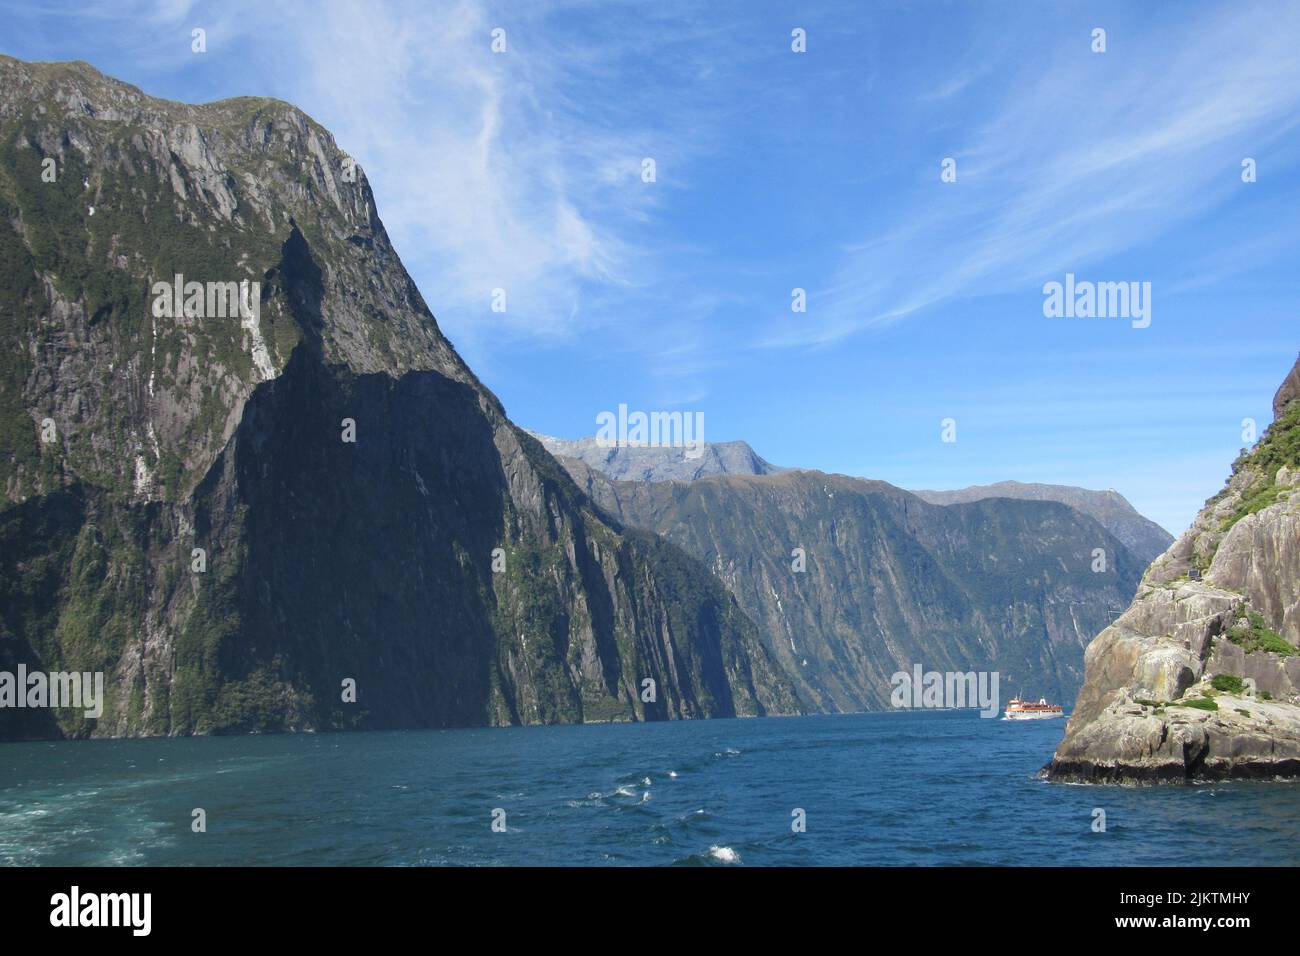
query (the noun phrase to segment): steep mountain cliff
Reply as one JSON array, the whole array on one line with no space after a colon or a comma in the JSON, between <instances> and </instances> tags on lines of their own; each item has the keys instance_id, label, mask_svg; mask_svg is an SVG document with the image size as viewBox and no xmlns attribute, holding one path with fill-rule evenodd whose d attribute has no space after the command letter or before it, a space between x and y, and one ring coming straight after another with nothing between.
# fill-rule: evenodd
<instances>
[{"instance_id":1,"label":"steep mountain cliff","mask_svg":"<svg viewBox=\"0 0 1300 956\"><path fill-rule=\"evenodd\" d=\"M1300 775L1300 530L1300 360L1274 398L1275 420L1254 448L1240 456L1224 489L1208 501L1190 528L1147 570L1133 605L1089 645L1086 656L1086 679L1064 738L1046 771L1052 780L1130 782Z\"/></svg>"},{"instance_id":2,"label":"steep mountain cliff","mask_svg":"<svg viewBox=\"0 0 1300 956\"><path fill-rule=\"evenodd\" d=\"M768 641L771 652L797 680L800 696L810 707L829 712L889 708L890 675L918 664L935 671L999 671L1002 691L1072 698L1082 679L1082 648L1091 635L1111 620L1131 598L1144 564L1093 518L1057 502L994 498L941 507L885 483L808 471L787 471L771 476L714 476L690 482L614 482L574 459L560 459L594 500L623 522L660 533L704 561L732 591ZM1095 548L1105 553L1104 570L1094 571Z\"/></svg>"},{"instance_id":3,"label":"steep mountain cliff","mask_svg":"<svg viewBox=\"0 0 1300 956\"><path fill-rule=\"evenodd\" d=\"M695 717L794 711L798 702L735 601L697 561L661 539L607 524L540 444L514 425L448 344L389 242L364 175L314 121L284 102L250 97L197 106L156 100L81 63L29 64L0 56L0 669L104 671L107 703L98 721L69 710L0 709L0 737L153 734Z\"/></svg>"},{"instance_id":4,"label":"steep mountain cliff","mask_svg":"<svg viewBox=\"0 0 1300 956\"><path fill-rule=\"evenodd\" d=\"M1114 490L1098 491L1071 486L1005 481L992 484L945 491L913 490L914 494L934 504L947 504L973 501L996 497L1035 500L1059 501L1094 518L1125 545L1140 561L1149 562L1162 553L1175 540L1168 532L1136 511L1124 497Z\"/></svg>"},{"instance_id":5,"label":"steep mountain cliff","mask_svg":"<svg viewBox=\"0 0 1300 956\"><path fill-rule=\"evenodd\" d=\"M591 468L615 480L646 481L690 480L711 475L728 474L752 475L773 474L785 470L764 460L745 441L705 442L699 449L665 446L658 447L625 445L601 446L594 437L574 440L559 439L531 432L553 455L579 460Z\"/></svg>"}]
</instances>

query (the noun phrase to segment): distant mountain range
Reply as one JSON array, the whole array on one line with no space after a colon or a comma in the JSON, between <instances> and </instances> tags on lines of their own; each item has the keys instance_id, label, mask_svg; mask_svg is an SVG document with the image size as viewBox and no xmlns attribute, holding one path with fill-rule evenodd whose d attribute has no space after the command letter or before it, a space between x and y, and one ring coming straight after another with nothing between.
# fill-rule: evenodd
<instances>
[{"instance_id":1,"label":"distant mountain range","mask_svg":"<svg viewBox=\"0 0 1300 956\"><path fill-rule=\"evenodd\" d=\"M759 627L771 653L795 679L801 697L813 710L848 711L889 707L890 675L919 663L939 671L997 670L1012 692L1072 699L1082 682L1084 645L1126 605L1151 554L1136 552L1088 511L1054 500L983 496L943 506L883 482L788 468L772 474L710 475L691 481L616 481L577 458L560 458L578 484L619 522L657 532L703 561L726 584ZM1063 489L1082 502L1092 500L1079 489Z\"/></svg>"},{"instance_id":2,"label":"distant mountain range","mask_svg":"<svg viewBox=\"0 0 1300 956\"><path fill-rule=\"evenodd\" d=\"M530 431L553 455L578 460L609 478L622 481L688 481L715 475L769 475L791 470L768 462L743 441L705 443L696 458L687 458L684 447L610 447L599 445L594 437L566 441ZM1140 558L1150 562L1175 540L1165 529L1138 513L1124 497L1114 490L1096 491L1072 486L1008 481L953 490L911 490L915 495L931 503L945 505L994 498L1002 498L1061 502L1094 518Z\"/></svg>"},{"instance_id":3,"label":"distant mountain range","mask_svg":"<svg viewBox=\"0 0 1300 956\"><path fill-rule=\"evenodd\" d=\"M992 498L1004 498L1061 502L1096 519L1140 558L1148 561L1163 552L1174 539L1172 535L1159 525L1143 516L1121 495L1113 489L1098 491L1071 486L1003 481L994 484L968 487L951 491L913 490L914 494L934 504L952 504Z\"/></svg>"},{"instance_id":4,"label":"distant mountain range","mask_svg":"<svg viewBox=\"0 0 1300 956\"><path fill-rule=\"evenodd\" d=\"M559 439L531 432L553 455L577 460L615 480L645 481L692 480L713 475L766 475L786 470L764 460L744 441L704 443L697 456L691 458L684 447L665 447L605 446L592 437L573 440Z\"/></svg>"}]
</instances>

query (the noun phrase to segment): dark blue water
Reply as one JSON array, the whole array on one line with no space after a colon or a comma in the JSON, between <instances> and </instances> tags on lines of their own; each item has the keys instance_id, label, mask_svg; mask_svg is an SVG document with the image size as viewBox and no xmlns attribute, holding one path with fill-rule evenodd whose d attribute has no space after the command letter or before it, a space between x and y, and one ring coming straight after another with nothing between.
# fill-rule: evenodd
<instances>
[{"instance_id":1,"label":"dark blue water","mask_svg":"<svg viewBox=\"0 0 1300 956\"><path fill-rule=\"evenodd\" d=\"M0 862L11 864L114 865L576 864L623 865L1061 864L1066 865L1294 864L1300 862L1300 788L1283 782L1148 788L1060 786L1033 779L1064 731L1062 721L1008 723L959 711L595 726L10 744L0 745ZM206 809L208 832L191 833L191 810ZM806 810L807 832L791 832L792 809ZM1096 807L1106 810L1106 833L1090 829ZM505 810L506 833L492 832L492 812Z\"/></svg>"}]
</instances>

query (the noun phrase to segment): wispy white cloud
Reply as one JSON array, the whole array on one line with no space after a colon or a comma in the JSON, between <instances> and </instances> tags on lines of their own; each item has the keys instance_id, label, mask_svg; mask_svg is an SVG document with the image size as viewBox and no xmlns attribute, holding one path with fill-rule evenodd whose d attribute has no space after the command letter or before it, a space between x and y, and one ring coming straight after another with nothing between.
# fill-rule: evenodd
<instances>
[{"instance_id":1,"label":"wispy white cloud","mask_svg":"<svg viewBox=\"0 0 1300 956\"><path fill-rule=\"evenodd\" d=\"M241 93L279 96L305 109L326 126L365 170L394 243L428 300L458 343L569 335L609 321L593 307L615 290L648 288L664 280L659 253L668 240L653 228L664 197L684 185L691 161L717 142L717 92L706 82L682 88L682 79L711 80L743 64L711 55L727 31L725 18L681 19L678 0L649 7L615 3L597 6L588 0L546 0L525 5L471 0L400 2L329 0L306 7L272 8L255 0L231 0L217 4L154 0L117 13L135 28L130 39L160 76L196 66L187 46L191 25L208 30L208 64L238 64ZM656 161L657 182L642 183L642 159ZM490 310L493 289L505 289L506 313ZM492 52L492 30L504 29L506 52Z\"/></svg>"},{"instance_id":2,"label":"wispy white cloud","mask_svg":"<svg viewBox=\"0 0 1300 956\"><path fill-rule=\"evenodd\" d=\"M541 332L561 330L577 314L583 282L631 282L633 266L622 228L645 213L654 196L630 172L652 145L650 131L607 131L574 112L540 38L517 16L495 17L481 4L464 1L438 8L350 7L329 3L301 36L300 77L280 77L300 89L297 100L324 110L338 141L357 157L374 183L387 226L439 312L493 323ZM489 312L492 289L505 289L507 313ZM491 52L492 29L505 29L506 52Z\"/></svg>"},{"instance_id":3,"label":"wispy white cloud","mask_svg":"<svg viewBox=\"0 0 1300 956\"><path fill-rule=\"evenodd\" d=\"M958 182L941 183L937 155L929 179L896 220L847 249L821 290L819 308L793 329L786 319L774 320L758 344L777 347L826 346L867 328L892 324L943 303L969 297L1032 289L1046 279L1140 246L1216 206L1241 187L1239 160L1262 152L1300 122L1300 55L1292 40L1300 29L1300 7L1272 5L1233 7L1186 20L1180 29L1128 36L1106 54L1089 54L1076 37L1056 28L1042 40L1049 52L1020 70L1003 63L1004 96L993 100L984 83L980 102L998 104L965 141L953 143L949 154L958 159ZM937 109L975 108L959 97L969 78L963 75L931 97Z\"/></svg>"}]
</instances>

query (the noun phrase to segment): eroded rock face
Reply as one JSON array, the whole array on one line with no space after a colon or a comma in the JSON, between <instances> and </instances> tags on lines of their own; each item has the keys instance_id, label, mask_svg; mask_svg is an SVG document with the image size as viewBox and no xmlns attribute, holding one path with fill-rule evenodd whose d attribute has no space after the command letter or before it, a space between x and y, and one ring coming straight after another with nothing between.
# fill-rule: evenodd
<instances>
[{"instance_id":1,"label":"eroded rock face","mask_svg":"<svg viewBox=\"0 0 1300 956\"><path fill-rule=\"evenodd\" d=\"M1050 780L1101 783L1143 783L1184 782L1190 779L1262 779L1300 775L1300 729L1293 704L1243 699L1230 709L1211 714L1188 707L1170 706L1159 712L1126 699L1112 703L1094 720L1071 731L1056 753L1048 772Z\"/></svg>"},{"instance_id":2,"label":"eroded rock face","mask_svg":"<svg viewBox=\"0 0 1300 956\"><path fill-rule=\"evenodd\" d=\"M1225 489L1209 501L1190 527L1147 571L1133 605L1089 644L1085 660L1085 681L1063 739L1046 771L1049 779L1091 782L1136 782L1300 775L1300 577L1300 482L1296 482L1300 402L1296 387L1299 362L1278 393L1278 417L1254 449L1239 459Z\"/></svg>"},{"instance_id":3,"label":"eroded rock face","mask_svg":"<svg viewBox=\"0 0 1300 956\"><path fill-rule=\"evenodd\" d=\"M1290 643L1300 645L1300 545L1300 508L1295 507L1298 497L1295 483L1278 486L1291 489L1283 493L1285 502L1263 511L1245 516L1235 523L1222 539L1205 579L1248 597L1251 606L1264 615Z\"/></svg>"}]
</instances>

